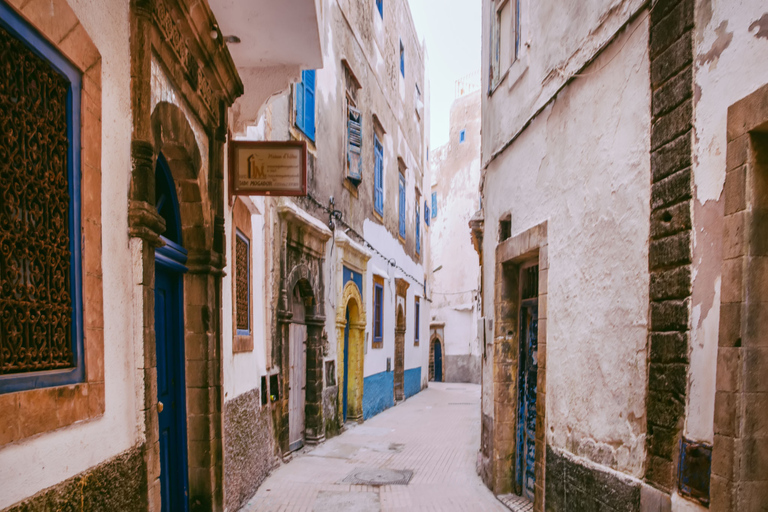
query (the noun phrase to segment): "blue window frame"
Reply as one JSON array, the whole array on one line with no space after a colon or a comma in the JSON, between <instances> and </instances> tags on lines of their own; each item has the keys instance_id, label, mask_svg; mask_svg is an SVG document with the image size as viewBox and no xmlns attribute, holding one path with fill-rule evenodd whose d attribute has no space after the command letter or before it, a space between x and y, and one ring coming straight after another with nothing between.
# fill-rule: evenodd
<instances>
[{"instance_id":1,"label":"blue window frame","mask_svg":"<svg viewBox=\"0 0 768 512\"><path fill-rule=\"evenodd\" d=\"M65 368L41 371L27 371L0 375L0 393L7 393L31 389L70 384L84 381L85 369L83 342L81 243L81 214L80 123L82 74L61 53L5 3L0 2L0 29L25 46L56 74L60 75L66 83L66 104L64 108L66 123L67 192L69 197L67 226L69 238L69 286L67 291L70 297L71 320L70 333L72 356L72 365Z\"/></svg>"},{"instance_id":2,"label":"blue window frame","mask_svg":"<svg viewBox=\"0 0 768 512\"><path fill-rule=\"evenodd\" d=\"M437 201L437 196L436 192L432 192L431 200L432 204L431 218L435 218L437 215L438 208Z\"/></svg>"},{"instance_id":3,"label":"blue window frame","mask_svg":"<svg viewBox=\"0 0 768 512\"><path fill-rule=\"evenodd\" d=\"M405 178L403 174L399 174L399 233L402 238L405 239L406 233L406 223L405 212L406 208L405 187Z\"/></svg>"},{"instance_id":4,"label":"blue window frame","mask_svg":"<svg viewBox=\"0 0 768 512\"><path fill-rule=\"evenodd\" d=\"M235 288L236 302L235 306L236 310L236 335L247 336L251 334L251 305L250 280L251 264L250 241L241 231L236 230L235 251Z\"/></svg>"},{"instance_id":5,"label":"blue window frame","mask_svg":"<svg viewBox=\"0 0 768 512\"><path fill-rule=\"evenodd\" d=\"M401 74L404 78L405 74L405 49L402 40L400 40L400 68Z\"/></svg>"},{"instance_id":6,"label":"blue window frame","mask_svg":"<svg viewBox=\"0 0 768 512\"><path fill-rule=\"evenodd\" d=\"M383 299L384 289L382 285L378 283L374 283L374 324L373 343L383 343Z\"/></svg>"},{"instance_id":7,"label":"blue window frame","mask_svg":"<svg viewBox=\"0 0 768 512\"><path fill-rule=\"evenodd\" d=\"M420 224L421 226L420 209L420 201L417 199L415 206L416 220L416 254L420 254L421 244L421 231Z\"/></svg>"},{"instance_id":8,"label":"blue window frame","mask_svg":"<svg viewBox=\"0 0 768 512\"><path fill-rule=\"evenodd\" d=\"M427 201L425 199L424 206L424 214L425 224L430 227L430 209Z\"/></svg>"},{"instance_id":9,"label":"blue window frame","mask_svg":"<svg viewBox=\"0 0 768 512\"><path fill-rule=\"evenodd\" d=\"M465 135L465 130L461 130L460 135L460 143L461 143L465 142L465 138L466 134Z\"/></svg>"},{"instance_id":10,"label":"blue window frame","mask_svg":"<svg viewBox=\"0 0 768 512\"><path fill-rule=\"evenodd\" d=\"M302 72L302 81L296 85L296 96L295 100L296 114L296 125L311 141L315 142L315 105L316 83L316 74L315 70L306 70Z\"/></svg>"},{"instance_id":11,"label":"blue window frame","mask_svg":"<svg viewBox=\"0 0 768 512\"><path fill-rule=\"evenodd\" d=\"M383 146L376 134L374 134L374 156L375 160L374 175L374 209L378 214L383 216L384 195L383 192Z\"/></svg>"},{"instance_id":12,"label":"blue window frame","mask_svg":"<svg viewBox=\"0 0 768 512\"><path fill-rule=\"evenodd\" d=\"M415 296L414 321L414 344L418 345L420 341L420 298Z\"/></svg>"},{"instance_id":13,"label":"blue window frame","mask_svg":"<svg viewBox=\"0 0 768 512\"><path fill-rule=\"evenodd\" d=\"M376 0L376 6L382 19L383 19L383 0Z\"/></svg>"}]
</instances>

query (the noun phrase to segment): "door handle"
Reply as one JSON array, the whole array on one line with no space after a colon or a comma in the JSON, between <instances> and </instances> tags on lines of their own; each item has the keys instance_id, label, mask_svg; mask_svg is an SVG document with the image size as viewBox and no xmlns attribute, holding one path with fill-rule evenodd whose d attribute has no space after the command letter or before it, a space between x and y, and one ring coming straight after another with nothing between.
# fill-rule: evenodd
<instances>
[{"instance_id":1,"label":"door handle","mask_svg":"<svg viewBox=\"0 0 768 512\"><path fill-rule=\"evenodd\" d=\"M158 413L162 413L164 408L163 402L159 401L157 403L157 409Z\"/></svg>"}]
</instances>

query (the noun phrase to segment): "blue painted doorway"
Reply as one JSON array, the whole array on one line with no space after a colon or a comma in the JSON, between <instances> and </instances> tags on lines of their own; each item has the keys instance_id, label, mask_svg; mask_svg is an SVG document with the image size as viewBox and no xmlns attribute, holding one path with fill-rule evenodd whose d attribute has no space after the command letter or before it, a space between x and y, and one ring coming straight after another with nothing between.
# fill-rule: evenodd
<instances>
[{"instance_id":1,"label":"blue painted doorway","mask_svg":"<svg viewBox=\"0 0 768 512\"><path fill-rule=\"evenodd\" d=\"M342 404L343 412L343 422L346 422L347 418L348 405L349 385L349 339L350 319L349 306L346 309L346 324L344 334L344 347L343 370L343 406Z\"/></svg>"},{"instance_id":2,"label":"blue painted doorway","mask_svg":"<svg viewBox=\"0 0 768 512\"><path fill-rule=\"evenodd\" d=\"M533 501L535 490L535 446L536 424L537 375L538 365L537 359L538 341L538 316L537 299L524 301L520 311L521 324L520 337L520 362L518 398L517 448L516 479L516 488L519 494Z\"/></svg>"},{"instance_id":3,"label":"blue painted doorway","mask_svg":"<svg viewBox=\"0 0 768 512\"><path fill-rule=\"evenodd\" d=\"M180 244L181 238L178 203L172 178L166 162L161 154L156 169L156 205L158 212L166 222L166 230L162 238L165 245L155 250L155 331L157 366L157 405L159 429L162 512L186 512L188 508L188 471L186 421L183 292L183 275L186 271L187 252Z\"/></svg>"},{"instance_id":4,"label":"blue painted doorway","mask_svg":"<svg viewBox=\"0 0 768 512\"><path fill-rule=\"evenodd\" d=\"M443 381L442 371L443 367L442 354L442 348L439 340L435 339L433 342L433 353L434 375L434 381L439 382Z\"/></svg>"}]
</instances>

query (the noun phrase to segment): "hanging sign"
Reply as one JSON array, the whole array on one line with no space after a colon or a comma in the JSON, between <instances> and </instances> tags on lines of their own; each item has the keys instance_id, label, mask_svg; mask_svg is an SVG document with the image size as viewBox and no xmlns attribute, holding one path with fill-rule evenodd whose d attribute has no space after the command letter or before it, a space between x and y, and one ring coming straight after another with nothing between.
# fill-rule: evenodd
<instances>
[{"instance_id":1,"label":"hanging sign","mask_svg":"<svg viewBox=\"0 0 768 512\"><path fill-rule=\"evenodd\" d=\"M230 153L229 166L232 195L259 196L305 196L307 192L307 146L305 141L242 141L230 140Z\"/></svg>"}]
</instances>

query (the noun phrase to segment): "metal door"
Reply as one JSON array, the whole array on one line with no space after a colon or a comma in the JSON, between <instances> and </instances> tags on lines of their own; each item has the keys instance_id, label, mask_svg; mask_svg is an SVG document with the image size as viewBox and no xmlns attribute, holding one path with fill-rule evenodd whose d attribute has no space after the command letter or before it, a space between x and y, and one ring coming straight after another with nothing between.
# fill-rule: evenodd
<instances>
[{"instance_id":1,"label":"metal door","mask_svg":"<svg viewBox=\"0 0 768 512\"><path fill-rule=\"evenodd\" d=\"M521 307L520 354L520 364L518 398L517 455L516 473L517 487L521 495L530 499L534 500L535 472L535 452L537 377L538 360L537 362L538 335L537 303L533 301Z\"/></svg>"},{"instance_id":2,"label":"metal door","mask_svg":"<svg viewBox=\"0 0 768 512\"><path fill-rule=\"evenodd\" d=\"M306 350L307 330L306 325L293 323L290 327L290 333L289 360L290 364L289 385L289 450L293 451L302 447L304 443L305 417L306 359Z\"/></svg>"},{"instance_id":3,"label":"metal door","mask_svg":"<svg viewBox=\"0 0 768 512\"><path fill-rule=\"evenodd\" d=\"M433 348L434 374L434 381L439 382L443 382L442 371L442 352L440 342L436 339L433 344Z\"/></svg>"},{"instance_id":4,"label":"metal door","mask_svg":"<svg viewBox=\"0 0 768 512\"><path fill-rule=\"evenodd\" d=\"M157 367L157 403L160 443L160 470L162 510L169 512L184 511L188 510L187 487L186 404L185 399L183 313L181 301L182 296L182 274L157 259L155 279L155 324Z\"/></svg>"},{"instance_id":5,"label":"metal door","mask_svg":"<svg viewBox=\"0 0 768 512\"><path fill-rule=\"evenodd\" d=\"M346 313L346 323L344 335L344 347L343 370L343 379L342 383L343 389L343 422L346 422L348 407L349 385L349 328L350 330L349 321L349 309L347 306Z\"/></svg>"}]
</instances>

